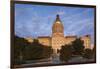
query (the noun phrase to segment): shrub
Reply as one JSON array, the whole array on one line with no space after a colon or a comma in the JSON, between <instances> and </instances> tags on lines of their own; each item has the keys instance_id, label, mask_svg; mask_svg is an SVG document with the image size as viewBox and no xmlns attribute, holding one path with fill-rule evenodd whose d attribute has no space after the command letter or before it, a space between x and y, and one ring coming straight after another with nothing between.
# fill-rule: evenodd
<instances>
[{"instance_id":1,"label":"shrub","mask_svg":"<svg viewBox=\"0 0 100 69\"><path fill-rule=\"evenodd\" d=\"M93 52L91 49L85 49L84 52L83 57L89 59L93 57L92 51Z\"/></svg>"}]
</instances>

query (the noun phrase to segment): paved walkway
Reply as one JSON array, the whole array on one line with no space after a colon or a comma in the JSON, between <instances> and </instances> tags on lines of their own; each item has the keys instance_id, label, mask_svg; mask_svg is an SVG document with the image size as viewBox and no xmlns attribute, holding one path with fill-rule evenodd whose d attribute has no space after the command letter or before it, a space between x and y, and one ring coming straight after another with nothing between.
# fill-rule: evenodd
<instances>
[{"instance_id":1,"label":"paved walkway","mask_svg":"<svg viewBox=\"0 0 100 69\"><path fill-rule=\"evenodd\" d=\"M57 54L53 54L52 58L52 62L53 64L57 64L61 63L60 58L59 60L59 55Z\"/></svg>"}]
</instances>

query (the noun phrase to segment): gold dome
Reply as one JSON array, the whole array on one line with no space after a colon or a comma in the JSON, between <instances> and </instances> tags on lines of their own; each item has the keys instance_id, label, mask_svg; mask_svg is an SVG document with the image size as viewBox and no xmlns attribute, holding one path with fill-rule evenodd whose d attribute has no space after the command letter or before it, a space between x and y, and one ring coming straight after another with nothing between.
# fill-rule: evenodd
<instances>
[{"instance_id":1,"label":"gold dome","mask_svg":"<svg viewBox=\"0 0 100 69\"><path fill-rule=\"evenodd\" d=\"M58 16L57 14L56 19L53 25L52 30L53 33L63 33L63 28L64 30L63 25L59 17L59 14Z\"/></svg>"}]
</instances>

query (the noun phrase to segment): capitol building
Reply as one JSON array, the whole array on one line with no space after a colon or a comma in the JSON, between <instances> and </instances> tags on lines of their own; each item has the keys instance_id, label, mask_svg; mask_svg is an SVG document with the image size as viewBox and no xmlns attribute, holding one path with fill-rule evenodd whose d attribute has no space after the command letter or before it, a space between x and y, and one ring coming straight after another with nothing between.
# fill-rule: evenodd
<instances>
[{"instance_id":1,"label":"capitol building","mask_svg":"<svg viewBox=\"0 0 100 69\"><path fill-rule=\"evenodd\" d=\"M68 36L64 36L64 27L62 22L58 14L56 17L56 19L53 24L52 28L52 32L51 36L38 36L37 38L39 42L40 43L47 46L52 46L53 49L56 54L58 49L59 50L62 48L60 47L66 44L71 44L73 40L74 41L77 37L78 38L77 36L70 36L72 35ZM90 35L85 35L80 37L82 41L83 39L84 43L85 48L90 48L91 46L91 39ZM29 43L30 41L30 43L34 41L34 38L24 38L28 40Z\"/></svg>"}]
</instances>

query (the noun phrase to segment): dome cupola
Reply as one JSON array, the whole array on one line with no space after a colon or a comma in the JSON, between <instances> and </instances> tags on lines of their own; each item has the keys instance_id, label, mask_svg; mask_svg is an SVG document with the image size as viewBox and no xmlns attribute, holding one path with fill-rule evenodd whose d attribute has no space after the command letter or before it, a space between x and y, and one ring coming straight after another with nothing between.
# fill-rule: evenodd
<instances>
[{"instance_id":1,"label":"dome cupola","mask_svg":"<svg viewBox=\"0 0 100 69\"><path fill-rule=\"evenodd\" d=\"M60 19L59 15L56 15L56 19L53 25L52 29L52 33L63 33L63 28L64 30L63 25Z\"/></svg>"}]
</instances>

